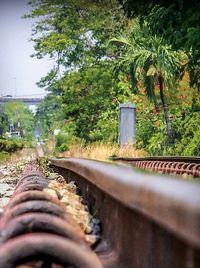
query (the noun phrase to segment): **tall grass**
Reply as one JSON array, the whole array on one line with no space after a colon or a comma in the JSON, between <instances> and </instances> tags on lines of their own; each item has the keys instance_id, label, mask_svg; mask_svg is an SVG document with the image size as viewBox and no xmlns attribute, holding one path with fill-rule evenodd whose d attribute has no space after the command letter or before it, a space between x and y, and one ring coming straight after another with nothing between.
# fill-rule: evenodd
<instances>
[{"instance_id":1,"label":"tall grass","mask_svg":"<svg viewBox=\"0 0 200 268\"><path fill-rule=\"evenodd\" d=\"M109 160L109 158L113 156L122 157L140 157L145 156L145 152L142 150L137 150L131 145L124 146L123 148L119 148L117 144L111 144L96 143L86 146L80 145L82 144L77 144L70 146L70 150L62 153L58 156L67 157L71 157L86 158L100 160Z\"/></svg>"}]
</instances>

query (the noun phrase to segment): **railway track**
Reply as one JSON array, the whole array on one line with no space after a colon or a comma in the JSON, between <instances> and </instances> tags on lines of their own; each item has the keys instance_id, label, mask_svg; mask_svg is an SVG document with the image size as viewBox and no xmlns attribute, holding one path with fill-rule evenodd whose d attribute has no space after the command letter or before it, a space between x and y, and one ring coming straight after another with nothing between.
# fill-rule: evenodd
<instances>
[{"instance_id":1,"label":"railway track","mask_svg":"<svg viewBox=\"0 0 200 268\"><path fill-rule=\"evenodd\" d=\"M23 175L17 186L13 196L0 219L0 268L23 267L57 268L66 267L143 268L200 268L200 185L198 181L191 181L183 180L171 175L157 174L117 163L108 163L90 160L70 159L51 159L51 168L63 176L68 183L73 181L77 185L84 202L88 207L92 215L100 220L101 226L100 234L101 238L98 242L89 247L84 234L68 215L63 210L59 202L42 191L47 182L44 177L37 170L28 168ZM118 159L116 161L131 162L137 161L134 159ZM188 164L194 163L198 165L198 159L188 159ZM172 162L172 158L164 158L165 161ZM181 164L183 159L179 158L176 162ZM150 161L150 159L139 159L143 161ZM11 217L13 211L18 213ZM56 224L55 217L61 225ZM158 161L157 157L152 161ZM172 174L178 174L174 170ZM59 213L55 215L57 209Z\"/></svg>"},{"instance_id":2,"label":"railway track","mask_svg":"<svg viewBox=\"0 0 200 268\"><path fill-rule=\"evenodd\" d=\"M69 181L74 180L77 184L83 197L90 207L92 211L100 220L102 224L101 242L96 246L95 251L104 267L109 268L140 268L148 268L153 267L158 268L178 268L182 267L193 268L200 267L200 184L196 182L192 182L169 177L164 175L157 175L128 167L115 164L110 164L97 161L78 159L52 159L52 166Z\"/></svg>"},{"instance_id":3,"label":"railway track","mask_svg":"<svg viewBox=\"0 0 200 268\"><path fill-rule=\"evenodd\" d=\"M49 182L39 170L36 165L31 164L27 164L21 178L16 185L14 192L0 219L0 268L47 268L76 267L91 268L95 267L99 268L103 267L99 259L90 247L91 243L86 238L85 234L71 214L66 211L63 203L54 195L50 194Z\"/></svg>"},{"instance_id":4,"label":"railway track","mask_svg":"<svg viewBox=\"0 0 200 268\"><path fill-rule=\"evenodd\" d=\"M112 158L112 160L126 163L130 164L135 167L149 170L150 171L157 172L165 174L180 175L186 177L190 176L194 178L196 177L200 178L200 158L198 157L153 157L135 158L131 158L115 157L117 158Z\"/></svg>"}]
</instances>

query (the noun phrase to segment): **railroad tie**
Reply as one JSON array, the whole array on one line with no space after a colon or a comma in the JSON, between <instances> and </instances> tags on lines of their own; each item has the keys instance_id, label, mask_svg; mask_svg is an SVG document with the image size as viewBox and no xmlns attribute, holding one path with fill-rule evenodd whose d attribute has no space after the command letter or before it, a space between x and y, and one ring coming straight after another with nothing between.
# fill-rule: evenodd
<instances>
[{"instance_id":1,"label":"railroad tie","mask_svg":"<svg viewBox=\"0 0 200 268\"><path fill-rule=\"evenodd\" d=\"M0 220L0 268L34 268L60 268L64 267L89 268L103 268L96 254L93 252L85 238L85 234L72 217L72 215L66 212L62 204L58 199L43 191L48 185L48 180L39 172L35 166L30 164L26 166L21 178L17 184L14 192L8 204L5 208Z\"/></svg>"}]
</instances>

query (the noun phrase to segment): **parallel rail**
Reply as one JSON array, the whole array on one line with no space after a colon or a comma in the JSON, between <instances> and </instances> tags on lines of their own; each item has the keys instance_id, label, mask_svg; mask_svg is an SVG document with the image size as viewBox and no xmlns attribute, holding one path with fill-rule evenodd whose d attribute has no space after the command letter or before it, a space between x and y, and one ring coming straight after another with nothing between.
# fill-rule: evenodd
<instances>
[{"instance_id":1,"label":"parallel rail","mask_svg":"<svg viewBox=\"0 0 200 268\"><path fill-rule=\"evenodd\" d=\"M114 160L118 160L134 162L139 161L160 161L177 162L194 163L200 164L200 157L196 157L180 156L155 156L153 157L139 157L135 158L127 157L115 157L111 158Z\"/></svg>"},{"instance_id":2,"label":"parallel rail","mask_svg":"<svg viewBox=\"0 0 200 268\"><path fill-rule=\"evenodd\" d=\"M132 166L148 170L165 174L184 175L184 176L199 177L200 179L200 158L198 157L153 157L135 158L131 158L115 157L117 158L112 158L112 160L127 163L132 165Z\"/></svg>"},{"instance_id":3,"label":"parallel rail","mask_svg":"<svg viewBox=\"0 0 200 268\"><path fill-rule=\"evenodd\" d=\"M170 177L165 175L155 174L130 167L121 165L81 159L52 159L52 167L64 176L68 182L74 180L77 184L85 201L90 208L93 214L101 220L102 226L101 242L96 246L95 250L105 268L189 268L200 268L200 185L198 182L181 180L175 177Z\"/></svg>"}]
</instances>

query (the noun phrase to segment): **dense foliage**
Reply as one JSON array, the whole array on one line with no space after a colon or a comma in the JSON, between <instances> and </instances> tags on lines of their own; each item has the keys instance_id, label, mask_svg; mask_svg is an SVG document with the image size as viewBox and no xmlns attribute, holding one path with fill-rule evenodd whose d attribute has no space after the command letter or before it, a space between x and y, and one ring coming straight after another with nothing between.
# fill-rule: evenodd
<instances>
[{"instance_id":1,"label":"dense foliage","mask_svg":"<svg viewBox=\"0 0 200 268\"><path fill-rule=\"evenodd\" d=\"M40 104L35 115L36 129L38 129L41 136L43 138L47 137L48 133L52 133L53 132L53 128L59 127L63 118L61 111L61 105L59 104L58 97L51 95L53 94L48 94Z\"/></svg>"},{"instance_id":2,"label":"dense foliage","mask_svg":"<svg viewBox=\"0 0 200 268\"><path fill-rule=\"evenodd\" d=\"M13 102L9 102L4 105L5 114L7 115L9 124L8 127L8 131L11 125L12 125L12 128L19 131L21 137L27 139L32 139L34 135L34 117L32 113L28 107L22 102L18 101L11 101Z\"/></svg>"},{"instance_id":3,"label":"dense foliage","mask_svg":"<svg viewBox=\"0 0 200 268\"><path fill-rule=\"evenodd\" d=\"M0 106L0 137L4 135L3 134L6 132L8 125L8 117L4 110L3 106Z\"/></svg>"},{"instance_id":4,"label":"dense foliage","mask_svg":"<svg viewBox=\"0 0 200 268\"><path fill-rule=\"evenodd\" d=\"M25 144L31 143L34 136L34 117L32 113L29 109L24 103L17 101L13 101L7 103L0 107L1 112L0 117L0 151L1 153L0 158L4 158L4 154L11 153L16 151L22 149Z\"/></svg>"},{"instance_id":5,"label":"dense foliage","mask_svg":"<svg viewBox=\"0 0 200 268\"><path fill-rule=\"evenodd\" d=\"M23 144L22 141L18 140L14 139L16 140L10 140L0 139L0 152L4 151L5 152L10 152L8 153L14 152L23 148Z\"/></svg>"},{"instance_id":6,"label":"dense foliage","mask_svg":"<svg viewBox=\"0 0 200 268\"><path fill-rule=\"evenodd\" d=\"M199 155L200 151L199 134L199 115L200 103L198 91L200 87L199 72L200 50L199 3L193 0L188 3L184 1L174 1L154 0L144 1L114 0L110 1L76 0L33 0L29 3L32 7L32 12L25 17L39 18L33 30L33 39L35 46L35 56L39 59L45 57L54 59L55 67L44 77L40 81L38 85L47 89L50 93L38 109L37 120L43 127L43 136L47 136L55 129L61 130L57 137L57 145L61 151L69 148L71 142L79 142L86 143L99 141L108 142L117 142L117 133L118 107L120 102L134 102L137 106L137 147L144 149L150 154L155 155L163 154L172 155Z\"/></svg>"}]
</instances>

